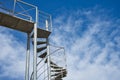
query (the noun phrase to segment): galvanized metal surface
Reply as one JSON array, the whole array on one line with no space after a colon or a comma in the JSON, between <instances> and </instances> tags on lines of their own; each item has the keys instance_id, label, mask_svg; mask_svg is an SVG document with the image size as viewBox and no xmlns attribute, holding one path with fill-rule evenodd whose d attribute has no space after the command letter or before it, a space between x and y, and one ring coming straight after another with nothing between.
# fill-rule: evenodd
<instances>
[{"instance_id":1,"label":"galvanized metal surface","mask_svg":"<svg viewBox=\"0 0 120 80\"><path fill-rule=\"evenodd\" d=\"M34 23L24 20L14 16L9 15L5 13L0 12L0 25L6 27L16 30L27 33L29 33L33 30L34 24Z\"/></svg>"},{"instance_id":2,"label":"galvanized metal surface","mask_svg":"<svg viewBox=\"0 0 120 80\"><path fill-rule=\"evenodd\" d=\"M29 72L30 60L30 34L27 34L27 49L26 58L26 62L25 75L25 80L29 80Z\"/></svg>"},{"instance_id":3,"label":"galvanized metal surface","mask_svg":"<svg viewBox=\"0 0 120 80\"><path fill-rule=\"evenodd\" d=\"M34 28L34 49L33 62L33 80L37 80L37 28L38 24L37 26L38 22L38 8L36 6L36 22Z\"/></svg>"}]
</instances>

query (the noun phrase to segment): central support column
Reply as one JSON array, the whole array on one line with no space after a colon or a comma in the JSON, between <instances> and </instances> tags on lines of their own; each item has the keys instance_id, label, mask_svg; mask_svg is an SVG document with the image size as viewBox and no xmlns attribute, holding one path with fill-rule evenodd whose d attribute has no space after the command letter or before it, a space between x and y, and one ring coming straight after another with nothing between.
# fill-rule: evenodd
<instances>
[{"instance_id":1,"label":"central support column","mask_svg":"<svg viewBox=\"0 0 120 80\"><path fill-rule=\"evenodd\" d=\"M29 80L29 71L30 59L30 34L28 32L27 37L27 48L26 59L26 63L25 76L25 80Z\"/></svg>"},{"instance_id":2,"label":"central support column","mask_svg":"<svg viewBox=\"0 0 120 80\"><path fill-rule=\"evenodd\" d=\"M47 58L47 62L48 64L47 63L48 67L48 80L51 80L51 74L50 61L50 48L49 43L47 38L47 43L48 41L47 46L47 53L48 57Z\"/></svg>"},{"instance_id":3,"label":"central support column","mask_svg":"<svg viewBox=\"0 0 120 80\"><path fill-rule=\"evenodd\" d=\"M48 74L48 80L51 80L51 74L50 61L50 48L49 43L49 39L47 37L47 62ZM46 20L46 30L48 31L49 30L48 27L48 20Z\"/></svg>"},{"instance_id":4,"label":"central support column","mask_svg":"<svg viewBox=\"0 0 120 80\"><path fill-rule=\"evenodd\" d=\"M33 80L37 80L37 24L35 22L34 29L34 48L33 61Z\"/></svg>"},{"instance_id":5,"label":"central support column","mask_svg":"<svg viewBox=\"0 0 120 80\"><path fill-rule=\"evenodd\" d=\"M37 26L38 22L38 8L36 6L36 23L34 25L34 49L33 62L33 80L37 80L37 28L38 24Z\"/></svg>"}]
</instances>

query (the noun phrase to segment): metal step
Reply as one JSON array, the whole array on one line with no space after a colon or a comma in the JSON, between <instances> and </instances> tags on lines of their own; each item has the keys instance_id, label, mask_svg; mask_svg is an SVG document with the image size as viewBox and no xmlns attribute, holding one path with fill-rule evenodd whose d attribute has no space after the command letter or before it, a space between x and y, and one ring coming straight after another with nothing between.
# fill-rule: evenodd
<instances>
[{"instance_id":1,"label":"metal step","mask_svg":"<svg viewBox=\"0 0 120 80\"><path fill-rule=\"evenodd\" d=\"M54 69L56 70L51 70L51 72L63 72L67 70L65 69Z\"/></svg>"},{"instance_id":2,"label":"metal step","mask_svg":"<svg viewBox=\"0 0 120 80\"><path fill-rule=\"evenodd\" d=\"M57 64L56 64L51 61L50 60L50 64L57 66ZM47 63L47 59L46 58L45 63Z\"/></svg>"},{"instance_id":3,"label":"metal step","mask_svg":"<svg viewBox=\"0 0 120 80\"><path fill-rule=\"evenodd\" d=\"M67 71L65 69L65 71L57 73L56 73L50 76L55 76L55 80L57 78L61 78L66 77Z\"/></svg>"},{"instance_id":4,"label":"metal step","mask_svg":"<svg viewBox=\"0 0 120 80\"><path fill-rule=\"evenodd\" d=\"M37 48L37 52L41 52L43 50L47 48L46 45L45 47Z\"/></svg>"},{"instance_id":5,"label":"metal step","mask_svg":"<svg viewBox=\"0 0 120 80\"><path fill-rule=\"evenodd\" d=\"M37 45L46 44L48 42L44 41L37 41ZM32 44L34 44L34 41L32 41Z\"/></svg>"},{"instance_id":6,"label":"metal step","mask_svg":"<svg viewBox=\"0 0 120 80\"><path fill-rule=\"evenodd\" d=\"M48 38L51 32L38 28L37 29L37 38ZM34 32L31 37L32 39L34 36Z\"/></svg>"},{"instance_id":7,"label":"metal step","mask_svg":"<svg viewBox=\"0 0 120 80\"><path fill-rule=\"evenodd\" d=\"M47 52L42 53L39 57L41 58L45 58L47 54Z\"/></svg>"},{"instance_id":8,"label":"metal step","mask_svg":"<svg viewBox=\"0 0 120 80\"><path fill-rule=\"evenodd\" d=\"M44 44L48 43L47 42L41 41L37 41L37 45Z\"/></svg>"},{"instance_id":9,"label":"metal step","mask_svg":"<svg viewBox=\"0 0 120 80\"><path fill-rule=\"evenodd\" d=\"M58 78L53 79L56 80L62 80L64 79Z\"/></svg>"},{"instance_id":10,"label":"metal step","mask_svg":"<svg viewBox=\"0 0 120 80\"><path fill-rule=\"evenodd\" d=\"M50 61L50 64L53 65L57 66L57 64L53 63L55 62Z\"/></svg>"},{"instance_id":11,"label":"metal step","mask_svg":"<svg viewBox=\"0 0 120 80\"><path fill-rule=\"evenodd\" d=\"M51 79L52 80L64 80L60 78L53 79L55 78Z\"/></svg>"},{"instance_id":12,"label":"metal step","mask_svg":"<svg viewBox=\"0 0 120 80\"><path fill-rule=\"evenodd\" d=\"M63 67L59 67L58 65L51 61L50 62L50 67L56 69L63 69ZM45 63L47 63L47 59L46 58Z\"/></svg>"},{"instance_id":13,"label":"metal step","mask_svg":"<svg viewBox=\"0 0 120 80\"><path fill-rule=\"evenodd\" d=\"M51 65L50 64L51 68L58 69L63 69L63 67L55 66L56 65Z\"/></svg>"},{"instance_id":14,"label":"metal step","mask_svg":"<svg viewBox=\"0 0 120 80\"><path fill-rule=\"evenodd\" d=\"M55 80L66 77L66 73L65 75L58 75L55 79Z\"/></svg>"},{"instance_id":15,"label":"metal step","mask_svg":"<svg viewBox=\"0 0 120 80\"><path fill-rule=\"evenodd\" d=\"M64 80L60 78L55 78L57 79L53 79L56 80Z\"/></svg>"},{"instance_id":16,"label":"metal step","mask_svg":"<svg viewBox=\"0 0 120 80\"><path fill-rule=\"evenodd\" d=\"M53 62L51 60L50 63L52 65L56 66L58 65ZM47 59L46 58L45 63L47 63Z\"/></svg>"}]
</instances>

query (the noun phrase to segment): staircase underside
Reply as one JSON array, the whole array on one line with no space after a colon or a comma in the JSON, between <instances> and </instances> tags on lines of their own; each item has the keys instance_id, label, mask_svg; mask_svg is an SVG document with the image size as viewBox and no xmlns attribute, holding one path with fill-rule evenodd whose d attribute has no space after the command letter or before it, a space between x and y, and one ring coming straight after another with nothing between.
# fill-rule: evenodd
<instances>
[{"instance_id":1,"label":"staircase underside","mask_svg":"<svg viewBox=\"0 0 120 80\"><path fill-rule=\"evenodd\" d=\"M34 23L32 22L30 22L26 20L13 16L5 13L0 12L0 26L3 26L16 30L26 33L31 33L34 27ZM37 29L37 37L40 38L48 38L48 36L49 36L51 32L38 28Z\"/></svg>"}]
</instances>

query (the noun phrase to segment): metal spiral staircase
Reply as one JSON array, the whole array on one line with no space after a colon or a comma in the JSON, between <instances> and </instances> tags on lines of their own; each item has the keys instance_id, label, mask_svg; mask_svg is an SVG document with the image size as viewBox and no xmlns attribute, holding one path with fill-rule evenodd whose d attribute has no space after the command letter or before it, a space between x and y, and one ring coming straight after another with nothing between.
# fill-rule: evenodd
<instances>
[{"instance_id":1,"label":"metal spiral staircase","mask_svg":"<svg viewBox=\"0 0 120 80\"><path fill-rule=\"evenodd\" d=\"M40 75L41 77L43 73L44 74L48 69L49 67L50 73L49 72L46 76L45 75L43 80L45 80L50 74L50 80L62 80L62 78L66 77L67 71L64 67L59 66L55 63L53 62L55 61L50 60L50 64L48 64L48 56L49 58L52 54L53 56L55 52L61 49L61 48L56 50L52 53L48 55L47 50L47 46L49 45L48 38L45 38L47 39L43 41L39 40L37 42L37 47L38 45L37 50L38 55L39 53L41 54L37 56L39 57L38 58L42 59L38 62L37 66L41 65L42 66L38 69L36 70L39 71L43 68L41 67L45 67L43 66L47 64L48 67L45 69L40 73L39 74L37 78L39 79ZM32 72L30 80L33 80L33 72ZM40 63L44 62L43 63L43 64ZM43 45L45 46L40 46Z\"/></svg>"},{"instance_id":2,"label":"metal spiral staircase","mask_svg":"<svg viewBox=\"0 0 120 80\"><path fill-rule=\"evenodd\" d=\"M0 0L0 26L2 26L19 31L27 34L28 38L27 39L27 46L26 61L25 78L25 80L63 80L64 76L65 78L67 74L66 65L66 61L65 52L63 47L52 46L49 42L49 37L51 33L51 29L52 23L51 16L48 14L44 12L38 10L38 7L22 1L23 0ZM30 57L30 44L32 41L33 49L33 71L29 77ZM51 46L52 47L56 48L53 50L51 50ZM27 8L25 7L28 6ZM63 53L63 56L60 55L62 55ZM58 53L59 55L57 55Z\"/></svg>"}]
</instances>

